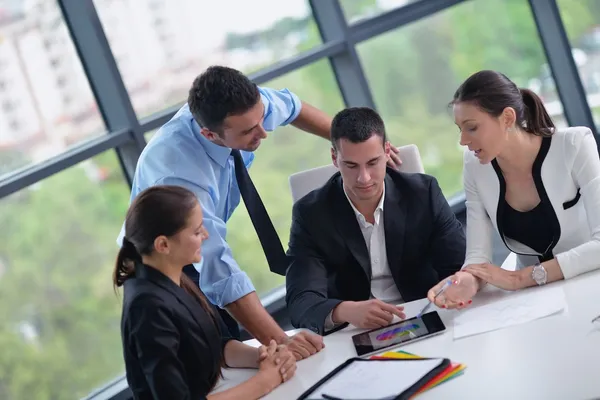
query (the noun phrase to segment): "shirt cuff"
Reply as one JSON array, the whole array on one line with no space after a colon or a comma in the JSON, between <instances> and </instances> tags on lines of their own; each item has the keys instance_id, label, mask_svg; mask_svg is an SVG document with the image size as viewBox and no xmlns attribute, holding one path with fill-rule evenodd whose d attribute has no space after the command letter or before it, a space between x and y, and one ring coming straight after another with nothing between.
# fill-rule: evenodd
<instances>
[{"instance_id":1,"label":"shirt cuff","mask_svg":"<svg viewBox=\"0 0 600 400\"><path fill-rule=\"evenodd\" d=\"M333 311L332 309L329 314L327 316L324 323L324 329L325 331L332 330L342 324L340 323L335 324L332 317Z\"/></svg>"},{"instance_id":2,"label":"shirt cuff","mask_svg":"<svg viewBox=\"0 0 600 400\"><path fill-rule=\"evenodd\" d=\"M250 293L256 291L251 281L245 272L239 271L241 272L236 272L226 278L214 283L213 286L209 292L205 292L213 304L217 305L218 307L223 308L227 305L240 299Z\"/></svg>"},{"instance_id":3,"label":"shirt cuff","mask_svg":"<svg viewBox=\"0 0 600 400\"><path fill-rule=\"evenodd\" d=\"M302 103L300 99L296 94L286 89L283 90L291 97L293 109L288 119L284 121L281 125L282 126L288 125L296 119L300 113L302 108Z\"/></svg>"}]
</instances>

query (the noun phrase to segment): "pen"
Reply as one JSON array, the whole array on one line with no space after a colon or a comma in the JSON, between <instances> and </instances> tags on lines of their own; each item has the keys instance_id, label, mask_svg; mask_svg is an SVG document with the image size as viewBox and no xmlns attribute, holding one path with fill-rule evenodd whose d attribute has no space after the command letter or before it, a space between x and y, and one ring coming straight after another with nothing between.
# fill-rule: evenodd
<instances>
[{"instance_id":1,"label":"pen","mask_svg":"<svg viewBox=\"0 0 600 400\"><path fill-rule=\"evenodd\" d=\"M434 299L434 300L440 295L449 287L452 285L452 280L448 279L444 284L440 290L435 294ZM427 305L423 308L417 316L417 317L421 317L429 308L432 304L432 301L429 301Z\"/></svg>"}]
</instances>

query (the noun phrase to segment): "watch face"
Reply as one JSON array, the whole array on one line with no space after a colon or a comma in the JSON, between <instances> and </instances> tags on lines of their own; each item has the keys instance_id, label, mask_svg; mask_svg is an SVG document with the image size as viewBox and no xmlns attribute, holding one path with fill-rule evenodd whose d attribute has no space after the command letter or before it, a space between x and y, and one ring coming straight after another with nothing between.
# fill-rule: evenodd
<instances>
[{"instance_id":1,"label":"watch face","mask_svg":"<svg viewBox=\"0 0 600 400\"><path fill-rule=\"evenodd\" d=\"M546 275L544 270L543 267L539 266L537 266L533 269L532 274L532 276L535 281L539 283L545 281Z\"/></svg>"}]
</instances>

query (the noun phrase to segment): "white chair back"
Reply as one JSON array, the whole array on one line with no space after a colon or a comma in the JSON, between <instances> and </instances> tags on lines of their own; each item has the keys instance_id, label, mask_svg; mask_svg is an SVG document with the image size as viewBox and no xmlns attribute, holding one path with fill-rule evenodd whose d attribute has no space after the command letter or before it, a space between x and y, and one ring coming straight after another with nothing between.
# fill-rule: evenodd
<instances>
[{"instance_id":1,"label":"white chair back","mask_svg":"<svg viewBox=\"0 0 600 400\"><path fill-rule=\"evenodd\" d=\"M289 183L294 203L301 198L313 190L322 186L338 169L332 164L327 165L303 171L293 174L289 178ZM399 151L399 156L402 161L402 164L399 170L402 172L413 173L424 173L424 169L417 145L412 144L398 147Z\"/></svg>"}]
</instances>

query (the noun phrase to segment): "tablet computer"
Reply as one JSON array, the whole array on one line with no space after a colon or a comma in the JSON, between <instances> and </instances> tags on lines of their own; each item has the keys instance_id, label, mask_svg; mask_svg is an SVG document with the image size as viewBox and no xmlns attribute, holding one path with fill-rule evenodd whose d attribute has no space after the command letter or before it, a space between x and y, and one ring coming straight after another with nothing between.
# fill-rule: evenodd
<instances>
[{"instance_id":1,"label":"tablet computer","mask_svg":"<svg viewBox=\"0 0 600 400\"><path fill-rule=\"evenodd\" d=\"M375 329L355 335L352 338L357 354L360 357L388 350L401 345L439 334L447 330L438 313L434 311L421 316L408 319L383 327Z\"/></svg>"}]
</instances>

